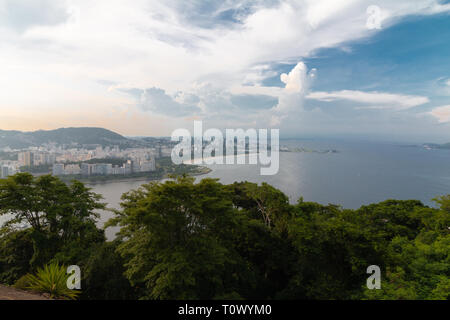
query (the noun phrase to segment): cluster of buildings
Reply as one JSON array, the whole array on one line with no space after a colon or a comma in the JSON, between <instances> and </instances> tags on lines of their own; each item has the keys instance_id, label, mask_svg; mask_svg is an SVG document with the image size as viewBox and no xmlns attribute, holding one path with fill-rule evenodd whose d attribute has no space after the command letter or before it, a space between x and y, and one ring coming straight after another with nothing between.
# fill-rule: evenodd
<instances>
[{"instance_id":1,"label":"cluster of buildings","mask_svg":"<svg viewBox=\"0 0 450 320\"><path fill-rule=\"evenodd\" d=\"M18 171L19 173L19 162L16 160L0 160L0 178L7 178L8 176L16 174Z\"/></svg>"},{"instance_id":2,"label":"cluster of buildings","mask_svg":"<svg viewBox=\"0 0 450 320\"><path fill-rule=\"evenodd\" d=\"M50 165L55 163L57 158L56 154L47 152L38 152L27 151L23 152L19 152L18 154L18 158L19 166L28 166L26 167L45 165Z\"/></svg>"},{"instance_id":3,"label":"cluster of buildings","mask_svg":"<svg viewBox=\"0 0 450 320\"><path fill-rule=\"evenodd\" d=\"M150 159L128 160L122 166L114 165L107 163L81 163L81 165L77 164L65 164L57 163L53 165L52 173L57 176L66 175L98 176L113 175L126 175L134 173L150 172L156 170L155 158L151 157Z\"/></svg>"},{"instance_id":4,"label":"cluster of buildings","mask_svg":"<svg viewBox=\"0 0 450 320\"><path fill-rule=\"evenodd\" d=\"M81 148L64 148L60 146L50 145L46 145L38 148L29 148L31 149L20 153L18 159L22 166L51 165L55 163L80 162L84 162L93 159L118 158L122 159L145 158L149 153L156 158L163 157L170 157L172 148L170 146L162 145L151 148L134 148L120 149L119 146L109 147L104 147L96 145L92 145Z\"/></svg>"},{"instance_id":5,"label":"cluster of buildings","mask_svg":"<svg viewBox=\"0 0 450 320\"><path fill-rule=\"evenodd\" d=\"M11 150L8 148L7 152L17 152L17 160L0 160L0 178L5 178L10 175L20 172L21 167L49 166L52 170L53 175L81 175L85 176L106 175L125 175L134 173L149 172L156 170L155 158L166 157L170 157L172 149L169 145L158 145L154 147L120 149L119 146L108 147L104 147L97 145L85 145L81 148L74 148L52 144L46 144L39 147L31 147L26 150ZM112 163L117 163L117 159L126 159L122 165L115 165L108 163L108 159L113 159ZM98 163L92 163L94 159L105 159Z\"/></svg>"}]
</instances>

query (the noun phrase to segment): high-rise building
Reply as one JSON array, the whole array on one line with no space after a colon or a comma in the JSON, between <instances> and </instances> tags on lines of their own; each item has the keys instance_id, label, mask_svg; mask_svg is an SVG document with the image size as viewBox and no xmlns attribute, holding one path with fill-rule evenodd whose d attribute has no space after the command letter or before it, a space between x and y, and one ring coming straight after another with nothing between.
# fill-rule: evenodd
<instances>
[{"instance_id":1,"label":"high-rise building","mask_svg":"<svg viewBox=\"0 0 450 320\"><path fill-rule=\"evenodd\" d=\"M113 171L112 164L99 163L94 165L94 174L101 175L108 175L112 174Z\"/></svg>"},{"instance_id":2,"label":"high-rise building","mask_svg":"<svg viewBox=\"0 0 450 320\"><path fill-rule=\"evenodd\" d=\"M0 169L0 177L3 178L7 178L10 174L10 168L7 166L1 166Z\"/></svg>"},{"instance_id":3,"label":"high-rise building","mask_svg":"<svg viewBox=\"0 0 450 320\"><path fill-rule=\"evenodd\" d=\"M21 166L32 166L33 164L34 157L32 152L28 151L24 152L22 152L18 154L18 160Z\"/></svg>"},{"instance_id":4,"label":"high-rise building","mask_svg":"<svg viewBox=\"0 0 450 320\"><path fill-rule=\"evenodd\" d=\"M141 172L140 164L139 161L135 160L132 160L131 165L131 170L134 174L135 173Z\"/></svg>"},{"instance_id":5,"label":"high-rise building","mask_svg":"<svg viewBox=\"0 0 450 320\"><path fill-rule=\"evenodd\" d=\"M89 176L93 174L94 170L94 166L93 164L83 163L81 165L81 174L85 176Z\"/></svg>"},{"instance_id":6,"label":"high-rise building","mask_svg":"<svg viewBox=\"0 0 450 320\"><path fill-rule=\"evenodd\" d=\"M156 157L161 158L162 156L162 146L160 145L159 144L156 148Z\"/></svg>"},{"instance_id":7,"label":"high-rise building","mask_svg":"<svg viewBox=\"0 0 450 320\"><path fill-rule=\"evenodd\" d=\"M56 156L55 154L47 153L43 153L42 155L41 153L41 158L42 164L54 164L56 161Z\"/></svg>"},{"instance_id":8,"label":"high-rise building","mask_svg":"<svg viewBox=\"0 0 450 320\"><path fill-rule=\"evenodd\" d=\"M156 169L155 160L156 159L152 158L149 160L141 160L139 166L140 172L146 172L155 171Z\"/></svg>"},{"instance_id":9,"label":"high-rise building","mask_svg":"<svg viewBox=\"0 0 450 320\"><path fill-rule=\"evenodd\" d=\"M81 170L79 165L77 164L67 164L64 169L64 173L67 175L77 175L81 174Z\"/></svg>"},{"instance_id":10,"label":"high-rise building","mask_svg":"<svg viewBox=\"0 0 450 320\"><path fill-rule=\"evenodd\" d=\"M52 164L56 162L56 156L55 154L45 153L34 153L32 157L33 161L32 165L33 164L35 166L43 165ZM22 158L26 158L26 155L25 157Z\"/></svg>"},{"instance_id":11,"label":"high-rise building","mask_svg":"<svg viewBox=\"0 0 450 320\"><path fill-rule=\"evenodd\" d=\"M132 164L131 160L126 160L128 161L124 164L124 168L125 174L131 174L132 172Z\"/></svg>"}]
</instances>

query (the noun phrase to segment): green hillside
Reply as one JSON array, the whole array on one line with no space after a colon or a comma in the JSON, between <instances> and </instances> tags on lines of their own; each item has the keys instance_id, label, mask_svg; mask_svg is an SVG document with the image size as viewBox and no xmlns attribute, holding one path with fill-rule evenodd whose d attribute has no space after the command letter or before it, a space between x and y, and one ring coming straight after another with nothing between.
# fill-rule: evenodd
<instances>
[{"instance_id":1,"label":"green hillside","mask_svg":"<svg viewBox=\"0 0 450 320\"><path fill-rule=\"evenodd\" d=\"M46 131L42 130L31 132L10 131L0 130L0 148L8 147L13 148L24 148L32 146L38 146L47 143L65 144L67 145L74 144L85 145L89 144L112 145L120 145L132 143L132 140L126 138L121 135L106 129L91 127L80 127L78 128L62 128L54 130L50 130Z\"/></svg>"}]
</instances>

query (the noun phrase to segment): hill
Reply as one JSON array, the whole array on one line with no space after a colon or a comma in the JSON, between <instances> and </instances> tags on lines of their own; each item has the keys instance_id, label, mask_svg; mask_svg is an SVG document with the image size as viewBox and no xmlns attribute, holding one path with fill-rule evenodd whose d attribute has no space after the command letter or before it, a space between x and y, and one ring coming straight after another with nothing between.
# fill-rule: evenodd
<instances>
[{"instance_id":1,"label":"hill","mask_svg":"<svg viewBox=\"0 0 450 320\"><path fill-rule=\"evenodd\" d=\"M424 144L423 147L427 148L436 149L446 149L450 150L450 143L442 144L426 143L428 144Z\"/></svg>"},{"instance_id":2,"label":"hill","mask_svg":"<svg viewBox=\"0 0 450 320\"><path fill-rule=\"evenodd\" d=\"M9 147L14 149L35 146L39 146L48 143L54 143L60 145L82 145L97 144L105 146L130 144L134 144L132 140L114 132L103 128L87 127L80 127L76 128L62 128L54 130L50 130L46 131L42 130L31 132L12 131L0 130L0 148Z\"/></svg>"}]
</instances>

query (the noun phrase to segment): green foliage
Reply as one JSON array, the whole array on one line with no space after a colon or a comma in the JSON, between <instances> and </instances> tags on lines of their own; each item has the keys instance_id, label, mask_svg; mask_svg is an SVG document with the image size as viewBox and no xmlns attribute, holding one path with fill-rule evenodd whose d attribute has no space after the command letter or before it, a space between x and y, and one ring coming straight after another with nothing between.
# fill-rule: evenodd
<instances>
[{"instance_id":1,"label":"green foliage","mask_svg":"<svg viewBox=\"0 0 450 320\"><path fill-rule=\"evenodd\" d=\"M177 165L172 162L171 157L162 157L156 159L156 172L160 172L160 177L167 177L189 175L195 175L199 174L208 173L210 170L206 167L195 165L191 165L181 164Z\"/></svg>"},{"instance_id":2,"label":"green foliage","mask_svg":"<svg viewBox=\"0 0 450 320\"><path fill-rule=\"evenodd\" d=\"M411 215L416 219L420 219L415 238L410 238L395 236L387 246L388 254L387 260L388 268L386 275L387 285L376 294L384 298L429 299L449 299L449 291L444 289L448 288L450 275L450 226L449 195L438 199L441 206L441 210L426 208L415 210ZM368 298L374 298L370 293L364 292ZM403 294L407 287L409 295Z\"/></svg>"},{"instance_id":3,"label":"green foliage","mask_svg":"<svg viewBox=\"0 0 450 320\"><path fill-rule=\"evenodd\" d=\"M29 281L30 277L28 273L22 276L14 283L14 287L18 289L24 290L28 290L31 284Z\"/></svg>"},{"instance_id":4,"label":"green foliage","mask_svg":"<svg viewBox=\"0 0 450 320\"><path fill-rule=\"evenodd\" d=\"M0 130L0 133L3 139L0 139L0 148L9 147L13 149L17 149L26 148L32 146L41 146L47 143L56 143L62 145L88 145L97 144L105 146L112 146L116 145L127 146L134 146L137 144L134 140L128 139L114 132L102 128L84 127L77 128L62 128L48 131L42 130L31 132L25 132L4 130Z\"/></svg>"},{"instance_id":5,"label":"green foliage","mask_svg":"<svg viewBox=\"0 0 450 320\"><path fill-rule=\"evenodd\" d=\"M92 253L85 263L81 267L82 271L82 285L83 291L80 299L99 300L121 300L136 299L135 289L132 288L128 280L124 275L125 268L123 267L124 261L117 251L118 241L101 243L92 249Z\"/></svg>"},{"instance_id":6,"label":"green foliage","mask_svg":"<svg viewBox=\"0 0 450 320\"><path fill-rule=\"evenodd\" d=\"M63 263L74 264L89 254L87 250L93 243L104 242L104 232L96 227L95 222L98 217L96 209L103 209L104 205L100 203L100 196L93 193L80 182L74 181L69 186L56 177L49 175L35 177L27 173L20 173L0 181L0 215L5 214L12 215L11 219L6 223L7 227L19 224L30 226L30 232L34 247L34 253L30 262L32 266L41 266L48 262L55 257Z\"/></svg>"},{"instance_id":7,"label":"green foliage","mask_svg":"<svg viewBox=\"0 0 450 320\"><path fill-rule=\"evenodd\" d=\"M61 266L56 263L50 263L52 264L46 265L42 268L38 268L36 274L29 274L17 285L21 285L25 284L27 289L41 293L46 293L50 295L50 298L57 299L66 299L75 300L81 291L68 289L67 282L69 276L66 272L67 268L65 266Z\"/></svg>"},{"instance_id":8,"label":"green foliage","mask_svg":"<svg viewBox=\"0 0 450 320\"><path fill-rule=\"evenodd\" d=\"M247 182L242 183L235 183L229 186L235 195L233 198L235 204L247 213L250 218L261 220L267 228L271 229L274 228L281 232L285 232L287 229L287 224L291 217L291 209L288 198L285 194L264 182L260 187L256 184Z\"/></svg>"},{"instance_id":9,"label":"green foliage","mask_svg":"<svg viewBox=\"0 0 450 320\"><path fill-rule=\"evenodd\" d=\"M153 183L123 196L123 211L114 222L122 226L119 239L128 239L119 246L119 251L125 259L126 275L132 284L144 287L142 296L153 299L201 299L213 298L219 295L229 295L235 292L237 283L247 281L237 270L246 266L232 244L240 222L240 216L233 209L230 193L225 190L222 185L211 179L206 179L195 185L192 178L183 177L175 181L169 181L163 184Z\"/></svg>"},{"instance_id":10,"label":"green foliage","mask_svg":"<svg viewBox=\"0 0 450 320\"><path fill-rule=\"evenodd\" d=\"M52 165L50 164L44 164L46 165L30 166L24 166L20 167L20 171L22 172L35 173L45 173L47 174L52 171Z\"/></svg>"},{"instance_id":11,"label":"green foliage","mask_svg":"<svg viewBox=\"0 0 450 320\"><path fill-rule=\"evenodd\" d=\"M447 196L442 196L435 199L435 202L439 204L440 205L442 210L448 213L450 213L450 195L445 195Z\"/></svg>"},{"instance_id":12,"label":"green foliage","mask_svg":"<svg viewBox=\"0 0 450 320\"><path fill-rule=\"evenodd\" d=\"M448 250L449 233L447 228L450 224L449 215L441 210L428 208L418 201L403 201L389 200L381 203L364 206L357 210L344 210L334 206L322 206L315 204L301 202L297 205L298 215L295 223L291 223L291 233L300 254L300 262L310 261L302 264L299 274L304 274L303 283L296 287L306 289L306 298L339 299L357 298L390 299L423 299L430 298L440 278L448 276L449 269ZM365 280L368 275L364 272L368 266L374 264L380 266L383 272L382 290L368 290L365 286Z\"/></svg>"},{"instance_id":13,"label":"green foliage","mask_svg":"<svg viewBox=\"0 0 450 320\"><path fill-rule=\"evenodd\" d=\"M267 184L258 185L246 182L225 186L212 179L205 179L196 185L191 178L181 177L174 181L146 185L123 196L122 209L116 212L116 217L111 223L121 226L119 251L125 262L125 274L132 284L141 287L140 297L146 299L208 299L222 297L250 299L427 299L448 298L447 292L450 261L448 257L450 220L447 209L447 197L440 198L441 209L428 208L418 201L403 201L391 200L362 207L357 210L347 210L335 205L323 205L301 201L292 206L284 194ZM369 290L365 287L368 265L379 265L384 272L382 290Z\"/></svg>"},{"instance_id":14,"label":"green foliage","mask_svg":"<svg viewBox=\"0 0 450 320\"><path fill-rule=\"evenodd\" d=\"M19 230L15 231L8 228L0 229L0 283L12 284L23 275L30 271L30 261L33 255L33 242L30 230Z\"/></svg>"}]
</instances>

